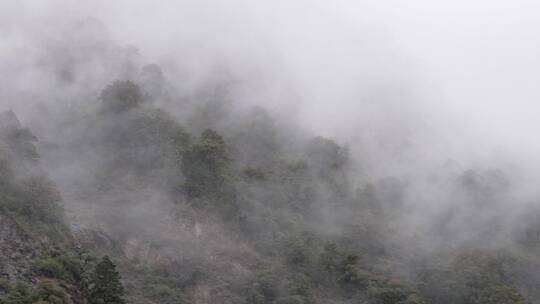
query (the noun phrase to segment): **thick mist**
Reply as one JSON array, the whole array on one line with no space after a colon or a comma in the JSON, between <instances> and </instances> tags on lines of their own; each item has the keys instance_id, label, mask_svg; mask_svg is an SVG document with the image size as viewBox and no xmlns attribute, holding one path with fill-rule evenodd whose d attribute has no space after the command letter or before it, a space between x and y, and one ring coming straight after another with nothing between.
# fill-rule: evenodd
<instances>
[{"instance_id":1,"label":"thick mist","mask_svg":"<svg viewBox=\"0 0 540 304\"><path fill-rule=\"evenodd\" d=\"M213 273L233 273L240 278L269 251L272 267L277 267L272 240L309 232L334 241L360 234L349 246L377 255L378 251L363 243L374 235L390 261L389 272L409 279L422 274L415 268L415 256L433 258L464 248L472 250L497 250L519 245L530 226L537 227L540 165L535 130L540 128L536 115L538 94L540 37L537 30L540 5L532 1L331 1L160 1L94 1L86 3L65 0L49 1L6 1L0 4L0 108L14 111L41 141L37 144L42 166L59 186L72 230L83 239L97 239L131 259L159 266L190 261L189 266L211 264ZM225 178L211 184L229 205L219 207L220 218L206 204L214 197L202 199L177 186L199 177L190 164L209 140L223 156ZM139 103L126 113L107 107L107 100L116 100L116 89ZM261 238L256 243L244 240L246 231ZM204 130L215 129L223 138Z\"/></svg>"},{"instance_id":2,"label":"thick mist","mask_svg":"<svg viewBox=\"0 0 540 304\"><path fill-rule=\"evenodd\" d=\"M332 3L298 1L292 2L252 3L245 1L194 1L166 2L156 5L141 1L96 2L83 4L66 1L7 1L2 4L2 75L28 94L38 89L35 79L50 81L42 72L52 60L60 62L69 58L56 58L53 49L61 40L81 43L92 38L73 34L65 36L60 32L87 18L97 18L111 32L99 39L111 39L122 46L131 47L144 61L160 63L178 78L177 84L188 85L212 74L217 66L231 70L243 83L236 98L239 102L259 104L291 117L313 132L338 138L350 144L367 140L366 146L385 138L379 145L401 146L403 141L413 141L418 147L411 154L418 154L429 147L433 152L422 154L421 160L453 158L469 163L489 161L494 158L527 159L525 167L537 166L532 129L537 128L533 109L537 94L535 87L538 40L535 30L534 17L540 8L533 1L506 2L502 1L414 2L337 1ZM107 67L96 67L87 61L79 69L89 77L107 73Z\"/></svg>"}]
</instances>

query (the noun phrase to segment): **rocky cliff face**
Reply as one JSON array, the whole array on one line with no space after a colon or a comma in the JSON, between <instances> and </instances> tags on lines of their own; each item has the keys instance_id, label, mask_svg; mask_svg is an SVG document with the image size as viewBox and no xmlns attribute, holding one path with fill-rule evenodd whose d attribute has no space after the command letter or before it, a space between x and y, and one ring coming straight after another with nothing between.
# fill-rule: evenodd
<instances>
[{"instance_id":1,"label":"rocky cliff face","mask_svg":"<svg viewBox=\"0 0 540 304\"><path fill-rule=\"evenodd\" d=\"M30 263L33 259L40 255L42 248L39 242L35 240L25 232L15 219L5 214L0 213L0 277L7 280L11 281L31 278Z\"/></svg>"},{"instance_id":2,"label":"rocky cliff face","mask_svg":"<svg viewBox=\"0 0 540 304\"><path fill-rule=\"evenodd\" d=\"M41 242L35 239L31 236L29 227L23 224L24 219L20 217L21 213L17 212L18 206L3 192L3 199L0 203L0 276L5 279L10 281L23 279L30 277L30 261L40 254L41 246ZM0 138L1 156L5 162L2 174L2 190L15 190L13 186L13 181L7 180L12 178L18 174L13 171L17 170L9 163L10 161L25 162L24 158L20 158L15 155L16 146L29 143L15 139L18 133L22 133L23 129L18 119L12 111L0 113Z\"/></svg>"}]
</instances>

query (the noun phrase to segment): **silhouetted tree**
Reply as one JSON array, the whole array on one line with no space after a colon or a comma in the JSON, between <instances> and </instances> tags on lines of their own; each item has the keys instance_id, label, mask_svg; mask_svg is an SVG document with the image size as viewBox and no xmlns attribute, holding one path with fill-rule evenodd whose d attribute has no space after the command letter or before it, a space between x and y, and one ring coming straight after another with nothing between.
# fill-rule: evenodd
<instances>
[{"instance_id":1,"label":"silhouetted tree","mask_svg":"<svg viewBox=\"0 0 540 304\"><path fill-rule=\"evenodd\" d=\"M225 184L226 178L226 171L230 162L226 149L225 143L222 137L215 131L207 129L202 134L198 143L192 146L184 155L182 162L182 171L186 177L186 181L184 187L186 193L189 199L204 197L211 197L220 192Z\"/></svg>"},{"instance_id":2,"label":"silhouetted tree","mask_svg":"<svg viewBox=\"0 0 540 304\"><path fill-rule=\"evenodd\" d=\"M114 83L106 87L101 93L100 98L102 102L102 112L107 113L119 113L135 107L139 105L143 101L143 96L141 91L139 87L134 83L130 81L115 81Z\"/></svg>"}]
</instances>

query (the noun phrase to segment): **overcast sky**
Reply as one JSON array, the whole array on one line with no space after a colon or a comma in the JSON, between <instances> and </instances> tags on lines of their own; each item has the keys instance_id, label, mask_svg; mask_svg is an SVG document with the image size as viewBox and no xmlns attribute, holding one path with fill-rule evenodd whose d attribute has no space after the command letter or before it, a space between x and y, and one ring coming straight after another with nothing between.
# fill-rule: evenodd
<instances>
[{"instance_id":1,"label":"overcast sky","mask_svg":"<svg viewBox=\"0 0 540 304\"><path fill-rule=\"evenodd\" d=\"M351 141L359 134L385 134L390 137L431 131L424 140L435 150L451 149L457 155L472 154L489 155L495 151L527 160L528 166L540 165L540 146L537 133L540 128L538 101L540 97L540 2L531 0L461 0L453 1L397 0L358 1L348 0L274 0L270 1L226 0L179 0L175 1L109 0L84 1L54 0L5 0L0 2L0 33L3 37L0 52L4 67L7 61L24 60L11 51L19 36L39 24L59 23L87 16L97 17L106 24L119 44L136 46L149 61L164 62L171 60L183 61L195 69L211 65L220 59L242 71L260 70L269 76L267 92L259 92L264 95L284 86L292 88L299 97L293 104L287 99L280 107L296 112L303 125L319 133ZM275 98L268 98L270 108L280 101ZM440 137L444 143L433 143L433 137Z\"/></svg>"}]
</instances>

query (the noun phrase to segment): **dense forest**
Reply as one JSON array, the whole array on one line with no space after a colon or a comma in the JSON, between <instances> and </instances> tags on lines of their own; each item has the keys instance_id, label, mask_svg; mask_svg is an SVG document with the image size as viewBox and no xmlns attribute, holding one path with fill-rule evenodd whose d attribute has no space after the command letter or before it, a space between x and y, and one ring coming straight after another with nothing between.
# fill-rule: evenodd
<instances>
[{"instance_id":1,"label":"dense forest","mask_svg":"<svg viewBox=\"0 0 540 304\"><path fill-rule=\"evenodd\" d=\"M50 96L19 95L21 104L38 99L55 100L17 113L7 109L0 116L0 304L209 303L253 304L362 303L385 304L511 304L540 303L540 209L534 206L537 199L518 195L516 183L508 173L496 167L463 167L450 159L425 172L398 176L375 176L362 170L370 164L345 143L305 131L294 122L260 106L238 103L235 99L241 78L221 67L195 85L183 84L168 67L146 62L133 47L121 47L107 37L107 29L98 21L91 19L76 23L74 31L67 30L61 41L45 45L39 72L54 89L44 89Z\"/></svg>"}]
</instances>

